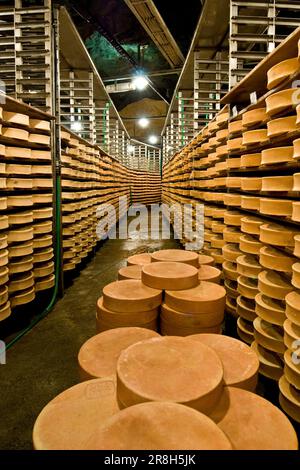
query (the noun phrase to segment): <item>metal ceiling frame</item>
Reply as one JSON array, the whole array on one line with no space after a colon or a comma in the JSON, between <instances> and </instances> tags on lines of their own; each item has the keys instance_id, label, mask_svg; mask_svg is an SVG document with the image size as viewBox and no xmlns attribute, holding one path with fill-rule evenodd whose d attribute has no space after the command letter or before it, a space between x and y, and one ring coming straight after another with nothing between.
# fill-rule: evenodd
<instances>
[{"instance_id":1,"label":"metal ceiling frame","mask_svg":"<svg viewBox=\"0 0 300 470\"><path fill-rule=\"evenodd\" d=\"M157 47L172 68L180 66L184 63L184 57L179 47L152 0L123 0L135 16Z\"/></svg>"}]
</instances>

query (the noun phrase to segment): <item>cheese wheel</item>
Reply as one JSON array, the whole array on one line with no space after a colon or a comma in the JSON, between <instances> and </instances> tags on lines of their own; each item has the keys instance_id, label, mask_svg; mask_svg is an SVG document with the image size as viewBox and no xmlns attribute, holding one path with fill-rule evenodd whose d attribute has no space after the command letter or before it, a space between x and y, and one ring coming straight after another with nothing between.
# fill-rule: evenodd
<instances>
[{"instance_id":1,"label":"cheese wheel","mask_svg":"<svg viewBox=\"0 0 300 470\"><path fill-rule=\"evenodd\" d=\"M242 252L250 254L259 255L260 251L260 250L263 246L263 244L257 240L258 239L249 235L242 235L241 234L240 239L239 247Z\"/></svg>"},{"instance_id":2,"label":"cheese wheel","mask_svg":"<svg viewBox=\"0 0 300 470\"><path fill-rule=\"evenodd\" d=\"M258 153L254 154L246 154L241 156L241 168L246 167L244 168L253 167L257 167L261 165L261 153Z\"/></svg>"},{"instance_id":3,"label":"cheese wheel","mask_svg":"<svg viewBox=\"0 0 300 470\"><path fill-rule=\"evenodd\" d=\"M285 313L284 302L271 298L260 293L255 296L255 312L261 319L265 321L282 327L286 319Z\"/></svg>"},{"instance_id":4,"label":"cheese wheel","mask_svg":"<svg viewBox=\"0 0 300 470\"><path fill-rule=\"evenodd\" d=\"M251 391L255 391L257 383L258 376L259 362L254 351L252 350L242 342L229 336L209 334L199 334L190 336L190 339L198 341L214 349L217 354L220 358L222 362L224 370L224 379L225 385L236 387Z\"/></svg>"},{"instance_id":5,"label":"cheese wheel","mask_svg":"<svg viewBox=\"0 0 300 470\"><path fill-rule=\"evenodd\" d=\"M126 280L122 281L118 281L111 283L104 287L103 292L103 300L105 308L117 312L136 312L152 310L161 304L162 296L161 290L151 288L145 285L139 280Z\"/></svg>"},{"instance_id":6,"label":"cheese wheel","mask_svg":"<svg viewBox=\"0 0 300 470\"><path fill-rule=\"evenodd\" d=\"M286 315L289 320L299 327L300 327L300 295L297 291L292 291L285 297L286 307Z\"/></svg>"},{"instance_id":7,"label":"cheese wheel","mask_svg":"<svg viewBox=\"0 0 300 470\"><path fill-rule=\"evenodd\" d=\"M265 123L269 120L269 118L266 112L266 108L261 108L257 109L254 109L243 113L242 118L243 126L246 128L250 128L256 126L258 126Z\"/></svg>"},{"instance_id":8,"label":"cheese wheel","mask_svg":"<svg viewBox=\"0 0 300 470\"><path fill-rule=\"evenodd\" d=\"M214 265L214 258L213 260L212 256L203 255L199 255L199 266L205 265L212 266Z\"/></svg>"},{"instance_id":9,"label":"cheese wheel","mask_svg":"<svg viewBox=\"0 0 300 470\"><path fill-rule=\"evenodd\" d=\"M299 89L297 88L289 88L272 94L266 98L266 104L267 114L271 117L279 114L283 112L287 112L292 110L295 108L298 101Z\"/></svg>"},{"instance_id":10,"label":"cheese wheel","mask_svg":"<svg viewBox=\"0 0 300 470\"><path fill-rule=\"evenodd\" d=\"M278 300L284 300L287 294L289 294L293 289L292 285L286 280L280 274L276 272L267 270L268 271L263 271L259 274L258 279L258 287L260 292L265 295L269 297L274 298Z\"/></svg>"},{"instance_id":11,"label":"cheese wheel","mask_svg":"<svg viewBox=\"0 0 300 470\"><path fill-rule=\"evenodd\" d=\"M240 275L238 278L238 292L243 296L250 299L255 299L255 297L258 293L258 284L256 279L254 279Z\"/></svg>"},{"instance_id":12,"label":"cheese wheel","mask_svg":"<svg viewBox=\"0 0 300 470\"><path fill-rule=\"evenodd\" d=\"M199 268L198 254L193 252L182 250L171 249L169 250L162 250L152 253L151 254L151 262L176 262L188 264L195 267Z\"/></svg>"},{"instance_id":13,"label":"cheese wheel","mask_svg":"<svg viewBox=\"0 0 300 470\"><path fill-rule=\"evenodd\" d=\"M224 241L228 243L237 243L237 245L240 241L240 235L241 237L240 231L238 228L229 226L224 229L223 234Z\"/></svg>"},{"instance_id":14,"label":"cheese wheel","mask_svg":"<svg viewBox=\"0 0 300 470\"><path fill-rule=\"evenodd\" d=\"M297 129L297 123L296 125L297 117L295 116L289 116L287 117L280 118L274 119L272 120L267 123L268 129L268 137L271 138L277 137L287 133L291 133L296 131Z\"/></svg>"},{"instance_id":15,"label":"cheese wheel","mask_svg":"<svg viewBox=\"0 0 300 470\"><path fill-rule=\"evenodd\" d=\"M206 265L202 265L198 272L198 277L200 281L206 281L213 282L219 284L220 282L221 276L222 274L220 270L214 267Z\"/></svg>"},{"instance_id":16,"label":"cheese wheel","mask_svg":"<svg viewBox=\"0 0 300 470\"><path fill-rule=\"evenodd\" d=\"M1 304L0 311L0 321L2 321L8 318L11 314L11 306L9 301L2 305Z\"/></svg>"},{"instance_id":17,"label":"cheese wheel","mask_svg":"<svg viewBox=\"0 0 300 470\"><path fill-rule=\"evenodd\" d=\"M81 348L78 355L78 361L81 381L96 378L101 378L113 375L116 373L116 369L117 361L122 350L137 342L157 336L160 336L156 332L146 329L134 327L130 327L126 328L121 328L113 329L100 333L86 341Z\"/></svg>"},{"instance_id":18,"label":"cheese wheel","mask_svg":"<svg viewBox=\"0 0 300 470\"><path fill-rule=\"evenodd\" d=\"M293 201L289 200L282 199L260 198L259 201L259 209L260 213L268 215L282 216L286 216L290 217L292 216L293 208Z\"/></svg>"},{"instance_id":19,"label":"cheese wheel","mask_svg":"<svg viewBox=\"0 0 300 470\"><path fill-rule=\"evenodd\" d=\"M286 247L293 247L295 242L294 238L297 232L277 224L262 224L260 227L260 241L268 244Z\"/></svg>"},{"instance_id":20,"label":"cheese wheel","mask_svg":"<svg viewBox=\"0 0 300 470\"><path fill-rule=\"evenodd\" d=\"M257 177L251 177L249 178L241 178L241 189L244 191L261 191L262 187L262 180L264 179Z\"/></svg>"},{"instance_id":21,"label":"cheese wheel","mask_svg":"<svg viewBox=\"0 0 300 470\"><path fill-rule=\"evenodd\" d=\"M229 123L228 127L228 131L230 135L237 135L241 134L244 128L242 120L236 120L238 121L233 121Z\"/></svg>"},{"instance_id":22,"label":"cheese wheel","mask_svg":"<svg viewBox=\"0 0 300 470\"><path fill-rule=\"evenodd\" d=\"M161 316L162 320L170 325L185 328L199 328L201 329L213 327L218 327L218 332L223 321L224 317L224 312L218 312L195 314L188 312L183 313L176 310L170 307L164 303L161 307ZM192 332L189 334L193 334L193 330Z\"/></svg>"},{"instance_id":23,"label":"cheese wheel","mask_svg":"<svg viewBox=\"0 0 300 470\"><path fill-rule=\"evenodd\" d=\"M255 210L255 211L259 210L260 206L260 198L257 197L243 196L242 195L241 206L244 209L251 210Z\"/></svg>"},{"instance_id":24,"label":"cheese wheel","mask_svg":"<svg viewBox=\"0 0 300 470\"><path fill-rule=\"evenodd\" d=\"M167 289L178 290L189 289L197 286L199 282L198 277L198 270L194 267L183 263L169 262L156 262L143 266L142 273L142 281L144 285L157 289Z\"/></svg>"},{"instance_id":25,"label":"cheese wheel","mask_svg":"<svg viewBox=\"0 0 300 470\"><path fill-rule=\"evenodd\" d=\"M224 288L216 284L210 282L202 281L198 287L181 291L165 291L165 303L173 309L183 313L187 312L195 314L208 313L214 312L215 314L224 312L225 304L225 298L226 292Z\"/></svg>"},{"instance_id":26,"label":"cheese wheel","mask_svg":"<svg viewBox=\"0 0 300 470\"><path fill-rule=\"evenodd\" d=\"M252 279L257 279L258 277L259 271L260 273L262 269L261 266L257 261L255 256L249 255L242 255L237 258L237 271L240 275L245 276Z\"/></svg>"},{"instance_id":27,"label":"cheese wheel","mask_svg":"<svg viewBox=\"0 0 300 470\"><path fill-rule=\"evenodd\" d=\"M64 391L47 404L40 413L35 422L33 430L33 444L35 450L84 450L90 438L98 431L99 427L104 426L110 417L119 412L119 408L116 396L116 379L113 377L104 377L106 378L92 380L78 384Z\"/></svg>"},{"instance_id":28,"label":"cheese wheel","mask_svg":"<svg viewBox=\"0 0 300 470\"><path fill-rule=\"evenodd\" d=\"M103 304L103 297L100 297L97 302L97 313L96 318L97 332L99 333L106 330L114 328L127 327L137 327L151 329L155 331L157 330L157 320L159 312L157 308L149 311L143 312L127 313L129 312L114 312L110 310L105 308Z\"/></svg>"},{"instance_id":29,"label":"cheese wheel","mask_svg":"<svg viewBox=\"0 0 300 470\"><path fill-rule=\"evenodd\" d=\"M298 423L300 423L300 392L291 385L283 375L279 381L280 394L279 395L279 400L281 408L285 411L285 413Z\"/></svg>"},{"instance_id":30,"label":"cheese wheel","mask_svg":"<svg viewBox=\"0 0 300 470\"><path fill-rule=\"evenodd\" d=\"M276 87L286 79L297 72L299 69L299 64L298 57L294 58L288 59L278 63L268 70L267 77L268 75L268 91Z\"/></svg>"},{"instance_id":31,"label":"cheese wheel","mask_svg":"<svg viewBox=\"0 0 300 470\"><path fill-rule=\"evenodd\" d=\"M282 328L279 327L263 320L259 316L253 321L254 329L254 337L256 342L267 349L280 354L283 354L285 350L285 346L283 340L283 333Z\"/></svg>"},{"instance_id":32,"label":"cheese wheel","mask_svg":"<svg viewBox=\"0 0 300 470\"><path fill-rule=\"evenodd\" d=\"M286 347L290 350L294 352L298 355L299 348L299 344L298 343L300 339L300 327L296 324L294 324L290 319L285 320L283 327L284 329L284 343Z\"/></svg>"},{"instance_id":33,"label":"cheese wheel","mask_svg":"<svg viewBox=\"0 0 300 470\"><path fill-rule=\"evenodd\" d=\"M150 401L166 401L184 404L207 414L213 409L222 394L223 386L223 365L214 350L205 345L189 339L168 336L160 338L155 338L134 344L122 352L119 358L117 366L117 393L120 404L125 408L140 403Z\"/></svg>"},{"instance_id":34,"label":"cheese wheel","mask_svg":"<svg viewBox=\"0 0 300 470\"><path fill-rule=\"evenodd\" d=\"M242 253L239 248L238 245L232 244L227 244L222 248L222 252L225 260L233 262L236 262L237 259Z\"/></svg>"},{"instance_id":35,"label":"cheese wheel","mask_svg":"<svg viewBox=\"0 0 300 470\"><path fill-rule=\"evenodd\" d=\"M236 282L239 276L237 269L236 263L233 263L229 261L225 261L222 265L224 276L229 279Z\"/></svg>"},{"instance_id":36,"label":"cheese wheel","mask_svg":"<svg viewBox=\"0 0 300 470\"><path fill-rule=\"evenodd\" d=\"M127 259L127 264L128 266L137 265L144 265L150 263L151 263L151 254L149 253L143 253L141 254L133 255Z\"/></svg>"},{"instance_id":37,"label":"cheese wheel","mask_svg":"<svg viewBox=\"0 0 300 470\"><path fill-rule=\"evenodd\" d=\"M243 133L243 145L247 147L259 145L267 143L269 140L268 133L267 129L257 129L259 130L254 130L248 131Z\"/></svg>"},{"instance_id":38,"label":"cheese wheel","mask_svg":"<svg viewBox=\"0 0 300 470\"><path fill-rule=\"evenodd\" d=\"M296 222L300 222L300 206L299 202L293 202L292 205L292 220Z\"/></svg>"},{"instance_id":39,"label":"cheese wheel","mask_svg":"<svg viewBox=\"0 0 300 470\"><path fill-rule=\"evenodd\" d=\"M253 299L249 299L243 296L239 295L237 298L237 314L243 319L249 322L253 322L257 315L255 309L255 302Z\"/></svg>"},{"instance_id":40,"label":"cheese wheel","mask_svg":"<svg viewBox=\"0 0 300 470\"><path fill-rule=\"evenodd\" d=\"M255 351L260 362L259 373L264 376L272 380L278 381L283 374L283 361L280 355L267 349L266 349L254 341L251 345L251 348Z\"/></svg>"},{"instance_id":41,"label":"cheese wheel","mask_svg":"<svg viewBox=\"0 0 300 470\"><path fill-rule=\"evenodd\" d=\"M298 340L294 343L298 345L297 346L293 351L287 350L284 355L285 364L284 369L284 374L287 381L296 388L297 391L300 392L300 368L298 363L299 361L299 334L298 336ZM294 356L295 353L295 358Z\"/></svg>"},{"instance_id":42,"label":"cheese wheel","mask_svg":"<svg viewBox=\"0 0 300 470\"><path fill-rule=\"evenodd\" d=\"M219 427L227 435L235 450L298 450L298 444L296 432L286 416L276 407L268 401L258 395L251 392L234 387L225 387L222 397L218 404L211 415L211 417Z\"/></svg>"},{"instance_id":43,"label":"cheese wheel","mask_svg":"<svg viewBox=\"0 0 300 470\"><path fill-rule=\"evenodd\" d=\"M231 444L226 436L210 418L190 408L179 404L162 402L163 403L142 403L123 410L106 422L89 440L86 449L93 450L156 450L163 450L167 449L174 450L231 450Z\"/></svg>"},{"instance_id":44,"label":"cheese wheel","mask_svg":"<svg viewBox=\"0 0 300 470\"><path fill-rule=\"evenodd\" d=\"M127 280L132 279L141 280L142 265L133 265L131 266L127 266L120 269L118 273L118 280Z\"/></svg>"},{"instance_id":45,"label":"cheese wheel","mask_svg":"<svg viewBox=\"0 0 300 470\"><path fill-rule=\"evenodd\" d=\"M286 273L292 273L292 267L296 260L295 258L291 257L276 249L270 246L265 246L260 249L260 254L259 261L262 267Z\"/></svg>"},{"instance_id":46,"label":"cheese wheel","mask_svg":"<svg viewBox=\"0 0 300 470\"><path fill-rule=\"evenodd\" d=\"M230 296L232 298L237 298L239 294L238 295L237 288L237 282L229 279L228 280L225 276L224 285L225 289L229 297Z\"/></svg>"},{"instance_id":47,"label":"cheese wheel","mask_svg":"<svg viewBox=\"0 0 300 470\"><path fill-rule=\"evenodd\" d=\"M261 154L261 164L264 165L268 165L286 163L291 162L293 161L294 153L294 147L290 146L286 147L280 147L268 149L263 150Z\"/></svg>"},{"instance_id":48,"label":"cheese wheel","mask_svg":"<svg viewBox=\"0 0 300 470\"><path fill-rule=\"evenodd\" d=\"M269 192L267 191L274 192L283 192L296 191L297 189L295 188L296 184L295 179L295 174L293 178L293 176L281 176L263 177L262 179L262 183L261 190L264 191Z\"/></svg>"},{"instance_id":49,"label":"cheese wheel","mask_svg":"<svg viewBox=\"0 0 300 470\"><path fill-rule=\"evenodd\" d=\"M292 269L293 273L292 278L292 285L297 289L299 289L300 283L300 263L295 263L294 265L293 263Z\"/></svg>"}]
</instances>

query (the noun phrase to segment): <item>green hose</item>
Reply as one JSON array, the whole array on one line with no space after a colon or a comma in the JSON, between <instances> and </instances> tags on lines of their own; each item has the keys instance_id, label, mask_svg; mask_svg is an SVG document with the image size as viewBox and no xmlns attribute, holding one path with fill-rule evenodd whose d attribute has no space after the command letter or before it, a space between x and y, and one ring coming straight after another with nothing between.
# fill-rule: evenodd
<instances>
[{"instance_id":1,"label":"green hose","mask_svg":"<svg viewBox=\"0 0 300 470\"><path fill-rule=\"evenodd\" d=\"M61 196L60 179L60 175L56 175L56 180L55 203L56 210L55 233L56 233L55 254L56 265L55 266L55 284L53 294L49 304L42 313L35 318L32 322L11 341L6 345L6 350L10 349L13 345L33 328L37 323L48 315L54 306L56 302L59 288L60 268L60 264L61 254L60 250L61 242L60 220L61 214Z\"/></svg>"}]
</instances>

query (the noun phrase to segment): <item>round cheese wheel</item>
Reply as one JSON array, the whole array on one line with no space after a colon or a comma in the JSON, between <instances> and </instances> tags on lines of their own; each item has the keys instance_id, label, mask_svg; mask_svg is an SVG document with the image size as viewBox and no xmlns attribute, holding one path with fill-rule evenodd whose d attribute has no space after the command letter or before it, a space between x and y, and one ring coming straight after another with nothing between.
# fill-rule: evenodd
<instances>
[{"instance_id":1,"label":"round cheese wheel","mask_svg":"<svg viewBox=\"0 0 300 470\"><path fill-rule=\"evenodd\" d=\"M285 313L284 302L264 295L260 293L255 298L255 309L256 313L261 319L265 321L282 327L284 322L286 318Z\"/></svg>"},{"instance_id":2,"label":"round cheese wheel","mask_svg":"<svg viewBox=\"0 0 300 470\"><path fill-rule=\"evenodd\" d=\"M237 270L240 275L248 277L248 278L257 279L259 273L262 269L260 264L257 260L255 256L249 255L242 255L237 258Z\"/></svg>"},{"instance_id":3,"label":"round cheese wheel","mask_svg":"<svg viewBox=\"0 0 300 470\"><path fill-rule=\"evenodd\" d=\"M298 159L300 158L300 139L295 139L293 142L293 158L297 160ZM299 114L300 110L299 106L298 108L297 106L297 114ZM299 119L298 120L299 122Z\"/></svg>"},{"instance_id":4,"label":"round cheese wheel","mask_svg":"<svg viewBox=\"0 0 300 470\"><path fill-rule=\"evenodd\" d=\"M256 129L258 130L253 130L244 132L243 135L243 145L249 147L254 145L258 145L267 143L269 140L268 133L267 129Z\"/></svg>"},{"instance_id":5,"label":"round cheese wheel","mask_svg":"<svg viewBox=\"0 0 300 470\"><path fill-rule=\"evenodd\" d=\"M287 112L291 110L296 107L297 100L299 93L299 88L289 88L272 94L266 98L266 104L267 114L271 117L279 114L283 112Z\"/></svg>"},{"instance_id":6,"label":"round cheese wheel","mask_svg":"<svg viewBox=\"0 0 300 470\"><path fill-rule=\"evenodd\" d=\"M240 237L240 241L239 246L240 250L245 253L255 255L259 255L260 251L260 250L263 246L264 245L260 242L259 242L257 238L249 235L241 235Z\"/></svg>"},{"instance_id":7,"label":"round cheese wheel","mask_svg":"<svg viewBox=\"0 0 300 470\"><path fill-rule=\"evenodd\" d=\"M261 165L261 153L256 153L254 154L246 154L241 156L241 168L258 167Z\"/></svg>"},{"instance_id":8,"label":"round cheese wheel","mask_svg":"<svg viewBox=\"0 0 300 470\"><path fill-rule=\"evenodd\" d=\"M286 319L283 326L284 330L284 342L286 347L291 350L295 352L299 351L299 347L298 342L300 338L300 329L299 325L296 324L291 321L292 320Z\"/></svg>"},{"instance_id":9,"label":"round cheese wheel","mask_svg":"<svg viewBox=\"0 0 300 470\"><path fill-rule=\"evenodd\" d=\"M197 287L181 291L165 291L165 303L173 309L183 313L187 312L195 314L208 313L214 312L215 314L224 312L226 292L224 288L214 283L203 281Z\"/></svg>"},{"instance_id":10,"label":"round cheese wheel","mask_svg":"<svg viewBox=\"0 0 300 470\"><path fill-rule=\"evenodd\" d=\"M238 292L243 296L249 299L255 299L255 297L258 293L258 283L256 279L254 279L240 275L238 278Z\"/></svg>"},{"instance_id":11,"label":"round cheese wheel","mask_svg":"<svg viewBox=\"0 0 300 470\"><path fill-rule=\"evenodd\" d=\"M294 153L294 147L290 146L286 146L288 147L279 147L268 149L263 150L261 154L261 164L264 165L268 165L284 163L292 162L293 161Z\"/></svg>"},{"instance_id":12,"label":"round cheese wheel","mask_svg":"<svg viewBox=\"0 0 300 470\"><path fill-rule=\"evenodd\" d=\"M254 329L254 337L256 342L265 348L274 352L281 354L283 354L285 350L285 346L283 340L283 333L282 328L279 327L263 320L259 316L253 321Z\"/></svg>"},{"instance_id":13,"label":"round cheese wheel","mask_svg":"<svg viewBox=\"0 0 300 470\"><path fill-rule=\"evenodd\" d=\"M237 332L240 339L249 345L251 345L254 339L253 329L253 325L252 322L249 322L245 320L241 317L239 317L237 321Z\"/></svg>"},{"instance_id":14,"label":"round cheese wheel","mask_svg":"<svg viewBox=\"0 0 300 470\"><path fill-rule=\"evenodd\" d=\"M207 414L213 409L222 394L223 384L223 365L214 350L202 344L186 338L166 336L162 338L155 338L137 343L121 353L117 366L117 392L119 401L124 408L140 403L150 401L166 401L184 404Z\"/></svg>"},{"instance_id":15,"label":"round cheese wheel","mask_svg":"<svg viewBox=\"0 0 300 470\"><path fill-rule=\"evenodd\" d=\"M142 282L147 286L157 289L169 289L178 290L189 289L197 286L199 282L198 277L198 270L194 267L183 263L171 262L156 262L143 266L142 273Z\"/></svg>"},{"instance_id":16,"label":"round cheese wheel","mask_svg":"<svg viewBox=\"0 0 300 470\"><path fill-rule=\"evenodd\" d=\"M240 250L238 245L236 244L227 244L222 248L222 252L225 260L228 261L235 263L236 263L237 259L242 253Z\"/></svg>"},{"instance_id":17,"label":"round cheese wheel","mask_svg":"<svg viewBox=\"0 0 300 470\"><path fill-rule=\"evenodd\" d=\"M223 321L224 317L224 312L218 312L195 314L187 312L180 312L170 307L166 304L162 304L161 309L161 319L166 323L170 325L185 328L199 328L201 329L213 327L218 327L218 332L220 326Z\"/></svg>"},{"instance_id":18,"label":"round cheese wheel","mask_svg":"<svg viewBox=\"0 0 300 470\"><path fill-rule=\"evenodd\" d=\"M130 279L141 280L142 265L133 265L131 266L127 266L120 269L118 273L118 280L128 280Z\"/></svg>"},{"instance_id":19,"label":"round cheese wheel","mask_svg":"<svg viewBox=\"0 0 300 470\"><path fill-rule=\"evenodd\" d=\"M198 277L200 281L206 281L213 282L219 284L220 282L221 276L222 274L220 270L214 267L208 265L205 265L201 266L198 272Z\"/></svg>"},{"instance_id":20,"label":"round cheese wheel","mask_svg":"<svg viewBox=\"0 0 300 470\"><path fill-rule=\"evenodd\" d=\"M241 205L242 208L244 209L258 211L260 207L260 198L252 196L242 196Z\"/></svg>"},{"instance_id":21,"label":"round cheese wheel","mask_svg":"<svg viewBox=\"0 0 300 470\"><path fill-rule=\"evenodd\" d=\"M258 108L260 109L256 109L245 112L242 116L242 120L244 128L249 128L260 125L266 123L269 119L269 118L266 112L266 108Z\"/></svg>"},{"instance_id":22,"label":"round cheese wheel","mask_svg":"<svg viewBox=\"0 0 300 470\"><path fill-rule=\"evenodd\" d=\"M142 403L123 410L107 421L89 441L86 448L92 450L158 450L231 450L231 444L226 436L210 418L188 407L175 403Z\"/></svg>"},{"instance_id":23,"label":"round cheese wheel","mask_svg":"<svg viewBox=\"0 0 300 470\"><path fill-rule=\"evenodd\" d=\"M238 295L237 300L237 314L243 319L249 322L253 322L257 315L255 309L255 302L253 299L249 299L243 296Z\"/></svg>"},{"instance_id":24,"label":"round cheese wheel","mask_svg":"<svg viewBox=\"0 0 300 470\"><path fill-rule=\"evenodd\" d=\"M222 265L224 276L224 277L229 279L236 282L239 276L237 269L236 263L233 263L229 261L225 261Z\"/></svg>"},{"instance_id":25,"label":"round cheese wheel","mask_svg":"<svg viewBox=\"0 0 300 470\"><path fill-rule=\"evenodd\" d=\"M254 341L251 345L251 347L256 353L260 363L259 372L262 375L272 380L279 380L283 373L283 361L280 355L267 349L266 349Z\"/></svg>"},{"instance_id":26,"label":"round cheese wheel","mask_svg":"<svg viewBox=\"0 0 300 470\"><path fill-rule=\"evenodd\" d=\"M261 191L262 187L262 178L258 177L252 177L248 178L244 177L245 178L241 178L241 189L244 191Z\"/></svg>"},{"instance_id":27,"label":"round cheese wheel","mask_svg":"<svg viewBox=\"0 0 300 470\"><path fill-rule=\"evenodd\" d=\"M288 59L278 63L268 70L268 89L270 90L277 87L281 83L286 79L295 73L299 70L299 64L298 57L294 58Z\"/></svg>"},{"instance_id":28,"label":"round cheese wheel","mask_svg":"<svg viewBox=\"0 0 300 470\"><path fill-rule=\"evenodd\" d=\"M104 287L103 292L103 301L105 308L117 312L138 312L152 310L160 305L162 300L162 291L160 290L151 288L145 285L139 280L124 280L122 281L118 281L111 283Z\"/></svg>"},{"instance_id":29,"label":"round cheese wheel","mask_svg":"<svg viewBox=\"0 0 300 470\"><path fill-rule=\"evenodd\" d=\"M198 254L193 252L182 250L171 249L167 250L162 250L155 252L151 254L151 262L176 262L188 264L198 268L199 266Z\"/></svg>"},{"instance_id":30,"label":"round cheese wheel","mask_svg":"<svg viewBox=\"0 0 300 470\"><path fill-rule=\"evenodd\" d=\"M240 232L239 228L229 226L224 229L223 234L224 241L228 243L237 243L237 245L240 241Z\"/></svg>"},{"instance_id":31,"label":"round cheese wheel","mask_svg":"<svg viewBox=\"0 0 300 470\"><path fill-rule=\"evenodd\" d=\"M235 450L298 450L298 444L296 432L286 416L276 407L268 401L258 395L251 392L234 387L225 387L221 399L211 415L211 417L225 433L231 442Z\"/></svg>"},{"instance_id":32,"label":"round cheese wheel","mask_svg":"<svg viewBox=\"0 0 300 470\"><path fill-rule=\"evenodd\" d=\"M297 117L295 116L289 116L287 117L273 119L267 123L268 131L268 137L271 138L277 137L287 133L292 133L296 131L297 129Z\"/></svg>"},{"instance_id":33,"label":"round cheese wheel","mask_svg":"<svg viewBox=\"0 0 300 470\"><path fill-rule=\"evenodd\" d=\"M286 315L289 320L295 324L300 327L300 295L297 291L292 291L285 297L286 307Z\"/></svg>"},{"instance_id":34,"label":"round cheese wheel","mask_svg":"<svg viewBox=\"0 0 300 470\"><path fill-rule=\"evenodd\" d=\"M7 302L2 305L1 304L0 311L0 321L2 321L8 318L11 314L11 305L9 301L7 301Z\"/></svg>"},{"instance_id":35,"label":"round cheese wheel","mask_svg":"<svg viewBox=\"0 0 300 470\"><path fill-rule=\"evenodd\" d=\"M241 220L241 231L247 234L255 235L259 235L260 233L260 227L263 223L264 222L260 219L255 217L243 217Z\"/></svg>"},{"instance_id":36,"label":"round cheese wheel","mask_svg":"<svg viewBox=\"0 0 300 470\"><path fill-rule=\"evenodd\" d=\"M127 259L127 264L128 266L137 265L142 265L142 266L146 264L151 263L151 254L149 253L144 253L140 254L134 255Z\"/></svg>"},{"instance_id":37,"label":"round cheese wheel","mask_svg":"<svg viewBox=\"0 0 300 470\"><path fill-rule=\"evenodd\" d=\"M293 290L292 285L284 278L280 274L273 271L263 271L259 274L258 279L258 287L260 292L265 295L272 298L279 300L284 300L287 294Z\"/></svg>"},{"instance_id":38,"label":"round cheese wheel","mask_svg":"<svg viewBox=\"0 0 300 470\"><path fill-rule=\"evenodd\" d=\"M284 246L294 246L294 238L297 232L280 225L274 224L262 224L260 227L260 241L264 243L286 247Z\"/></svg>"},{"instance_id":39,"label":"round cheese wheel","mask_svg":"<svg viewBox=\"0 0 300 470\"><path fill-rule=\"evenodd\" d=\"M293 200L278 199L264 198L260 198L259 201L259 210L261 214L270 215L291 217L292 216L293 208Z\"/></svg>"},{"instance_id":40,"label":"round cheese wheel","mask_svg":"<svg viewBox=\"0 0 300 470\"><path fill-rule=\"evenodd\" d=\"M284 355L285 366L284 367L284 374L287 381L296 388L300 394L300 378L299 355L299 337L298 335L297 345L293 350L287 350Z\"/></svg>"},{"instance_id":41,"label":"round cheese wheel","mask_svg":"<svg viewBox=\"0 0 300 470\"><path fill-rule=\"evenodd\" d=\"M270 246L266 246L262 248L261 247L259 260L262 267L286 273L292 273L292 267L295 262L295 258L293 258L274 248Z\"/></svg>"},{"instance_id":42,"label":"round cheese wheel","mask_svg":"<svg viewBox=\"0 0 300 470\"><path fill-rule=\"evenodd\" d=\"M292 281L291 281L293 286L297 289L299 289L300 283L300 263L295 263L294 265L293 263L292 269L293 273L292 277Z\"/></svg>"},{"instance_id":43,"label":"round cheese wheel","mask_svg":"<svg viewBox=\"0 0 300 470\"><path fill-rule=\"evenodd\" d=\"M295 421L300 424L300 391L296 390L288 381L284 375L279 379L279 386L280 392L279 399L280 405L287 415L291 417Z\"/></svg>"},{"instance_id":44,"label":"round cheese wheel","mask_svg":"<svg viewBox=\"0 0 300 470\"><path fill-rule=\"evenodd\" d=\"M228 295L229 296L233 298L237 298L239 294L238 295L237 288L237 282L225 278L224 282L224 286Z\"/></svg>"},{"instance_id":45,"label":"round cheese wheel","mask_svg":"<svg viewBox=\"0 0 300 470\"><path fill-rule=\"evenodd\" d=\"M116 395L116 379L113 377L104 377L106 378L92 380L78 384L64 391L47 404L41 412L35 422L33 430L33 444L35 450L84 450L90 438L97 432L99 428L105 425L108 419L119 411Z\"/></svg>"},{"instance_id":46,"label":"round cheese wheel","mask_svg":"<svg viewBox=\"0 0 300 470\"><path fill-rule=\"evenodd\" d=\"M116 369L117 361L122 350L137 342L154 337L159 336L156 332L141 328L133 327L126 328L118 328L103 332L91 338L84 343L79 352L78 359L81 381L96 378L101 378L116 374Z\"/></svg>"},{"instance_id":47,"label":"round cheese wheel","mask_svg":"<svg viewBox=\"0 0 300 470\"><path fill-rule=\"evenodd\" d=\"M217 326L205 327L193 326L187 327L174 325L173 323L165 321L163 316L161 316L160 325L160 331L161 335L166 336L188 337L193 334L198 334L207 333L221 335L222 333L222 324L216 325Z\"/></svg>"},{"instance_id":48,"label":"round cheese wheel","mask_svg":"<svg viewBox=\"0 0 300 470\"><path fill-rule=\"evenodd\" d=\"M254 391L257 385L259 362L255 353L252 349L239 340L224 335L204 334L198 334L189 337L192 339L199 341L215 350L222 362L224 370L224 381L226 386L232 386L245 389L245 390Z\"/></svg>"},{"instance_id":49,"label":"round cheese wheel","mask_svg":"<svg viewBox=\"0 0 300 470\"><path fill-rule=\"evenodd\" d=\"M293 176L281 176L263 177L262 180L262 188L261 186L262 191L271 192L287 192L295 190L295 177L296 175Z\"/></svg>"}]
</instances>

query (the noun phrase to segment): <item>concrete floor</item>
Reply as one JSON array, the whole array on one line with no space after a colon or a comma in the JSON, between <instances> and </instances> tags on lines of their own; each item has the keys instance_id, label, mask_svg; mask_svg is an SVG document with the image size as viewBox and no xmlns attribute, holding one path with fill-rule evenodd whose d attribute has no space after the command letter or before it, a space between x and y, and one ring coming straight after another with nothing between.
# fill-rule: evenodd
<instances>
[{"instance_id":1,"label":"concrete floor","mask_svg":"<svg viewBox=\"0 0 300 470\"><path fill-rule=\"evenodd\" d=\"M57 303L53 311L7 352L7 365L0 365L0 449L24 450L32 448L31 434L36 417L45 405L59 393L78 382L77 355L82 344L89 338L95 334L95 323L96 301L101 295L102 288L107 284L115 280L119 269L126 264L126 258L132 254L148 251L152 252L164 248L178 248L178 243L173 240L152 240L144 241L137 239L133 240L109 240L97 251L96 255L73 281L71 286L67 288L64 298Z\"/></svg>"}]
</instances>

